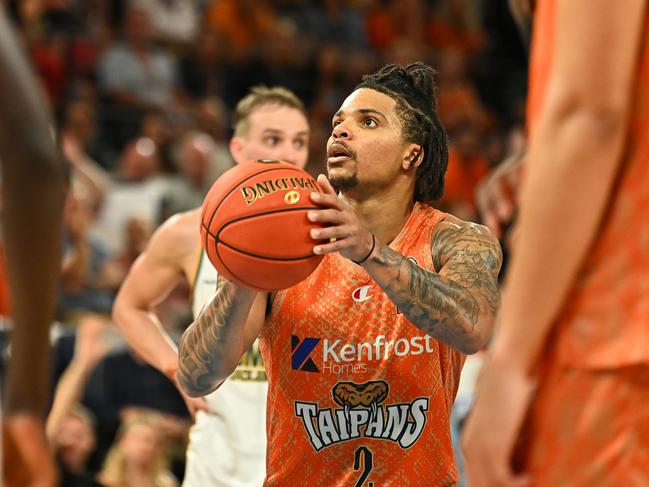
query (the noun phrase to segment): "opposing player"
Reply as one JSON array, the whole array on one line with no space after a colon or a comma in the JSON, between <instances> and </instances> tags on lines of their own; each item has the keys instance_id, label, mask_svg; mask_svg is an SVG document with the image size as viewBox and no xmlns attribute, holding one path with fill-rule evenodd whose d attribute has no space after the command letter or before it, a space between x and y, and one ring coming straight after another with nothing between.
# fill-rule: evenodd
<instances>
[{"instance_id":1,"label":"opposing player","mask_svg":"<svg viewBox=\"0 0 649 487\"><path fill-rule=\"evenodd\" d=\"M649 271L649 95L649 6L646 0L630 0L621 8L603 0L537 0L536 5L528 107L529 143L518 217L518 231L501 313L501 326L478 388L476 407L469 420L464 441L471 486L543 485L598 486L649 485L649 294L647 290ZM521 451L513 452L520 438Z\"/></svg>"},{"instance_id":2,"label":"opposing player","mask_svg":"<svg viewBox=\"0 0 649 487\"><path fill-rule=\"evenodd\" d=\"M56 471L46 443L43 418L48 392L49 329L55 309L60 261L60 234L65 185L64 168L55 145L49 112L2 7L0 7L0 142L0 157L3 184L2 197L3 238L6 246L13 323L12 340L12 355L6 378L2 425L3 429L4 486L49 487L55 485Z\"/></svg>"},{"instance_id":3,"label":"opposing player","mask_svg":"<svg viewBox=\"0 0 649 487\"><path fill-rule=\"evenodd\" d=\"M188 407L198 413L190 434L184 485L191 487L214 486L259 486L263 480L265 472L265 421L267 380L258 345L251 342L232 377L216 392L198 400L185 396ZM161 327L159 320L151 310L183 279L191 284L193 309L196 317L215 292L217 274L200 247L200 208L170 218L157 230L145 251L134 264L120 290L113 311L113 317L131 346L150 363L175 381L178 359L176 347ZM304 168L307 161L309 129L302 103L287 89L257 87L237 105L234 120L234 135L229 145L235 162L259 159L280 159Z\"/></svg>"},{"instance_id":4,"label":"opposing player","mask_svg":"<svg viewBox=\"0 0 649 487\"><path fill-rule=\"evenodd\" d=\"M253 292L220 278L216 294L181 339L179 381L195 397L215 389L235 368L240 355L259 336L269 381L267 485L453 485L457 480L449 427L449 416L465 355L479 350L489 338L499 300L497 277L501 262L501 248L485 227L464 222L429 206L442 192L447 160L447 138L437 116L433 69L419 62L403 68L392 64L365 78L336 112L328 145L328 178L318 177L325 193L311 196L322 209L311 211L309 218L328 226L312 232L315 253L326 257L311 277L291 288L270 295Z\"/></svg>"}]
</instances>

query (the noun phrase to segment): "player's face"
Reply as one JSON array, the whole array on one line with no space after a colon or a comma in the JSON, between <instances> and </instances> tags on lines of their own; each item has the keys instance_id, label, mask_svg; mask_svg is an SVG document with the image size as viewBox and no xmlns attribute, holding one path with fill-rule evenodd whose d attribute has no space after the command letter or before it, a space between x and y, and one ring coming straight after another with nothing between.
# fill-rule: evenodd
<instances>
[{"instance_id":1,"label":"player's face","mask_svg":"<svg viewBox=\"0 0 649 487\"><path fill-rule=\"evenodd\" d=\"M355 91L346 99L332 120L332 132L327 144L328 158L327 162L328 176L334 187L343 191L361 186L370 192L377 188L390 185L399 175L408 145L401 137L401 123L396 111L396 102L390 97L375 90L363 88Z\"/></svg>"},{"instance_id":2,"label":"player's face","mask_svg":"<svg viewBox=\"0 0 649 487\"><path fill-rule=\"evenodd\" d=\"M306 166L308 156L309 134L309 128L307 120L301 112L294 108L272 104L259 106L249 115L249 128L248 133L240 138L240 153L243 160L252 160L263 159L282 160L302 168Z\"/></svg>"}]
</instances>

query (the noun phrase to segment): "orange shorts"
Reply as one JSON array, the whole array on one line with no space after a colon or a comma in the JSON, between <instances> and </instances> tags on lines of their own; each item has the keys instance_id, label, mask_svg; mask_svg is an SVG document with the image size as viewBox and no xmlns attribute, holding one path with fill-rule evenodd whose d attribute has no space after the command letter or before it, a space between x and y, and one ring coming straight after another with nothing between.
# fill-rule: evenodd
<instances>
[{"instance_id":1,"label":"orange shorts","mask_svg":"<svg viewBox=\"0 0 649 487\"><path fill-rule=\"evenodd\" d=\"M521 439L521 447L516 463L532 476L534 486L607 487L649 486L649 365L603 370L581 369L552 366L545 373L531 408Z\"/></svg>"}]
</instances>

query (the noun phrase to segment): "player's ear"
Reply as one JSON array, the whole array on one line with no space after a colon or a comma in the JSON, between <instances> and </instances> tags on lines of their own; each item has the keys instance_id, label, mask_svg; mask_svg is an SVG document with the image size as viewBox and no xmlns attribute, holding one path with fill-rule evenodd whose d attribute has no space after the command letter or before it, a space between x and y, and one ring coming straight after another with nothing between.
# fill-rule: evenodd
<instances>
[{"instance_id":1,"label":"player's ear","mask_svg":"<svg viewBox=\"0 0 649 487\"><path fill-rule=\"evenodd\" d=\"M235 136L230 139L229 146L230 152L235 162L238 163L244 161L245 158L243 152L243 142L239 136Z\"/></svg>"},{"instance_id":2,"label":"player's ear","mask_svg":"<svg viewBox=\"0 0 649 487\"><path fill-rule=\"evenodd\" d=\"M414 144L409 144L406 148L402 162L402 168L407 171L411 169L419 166L423 161L424 155L424 150L420 145L412 143Z\"/></svg>"}]
</instances>

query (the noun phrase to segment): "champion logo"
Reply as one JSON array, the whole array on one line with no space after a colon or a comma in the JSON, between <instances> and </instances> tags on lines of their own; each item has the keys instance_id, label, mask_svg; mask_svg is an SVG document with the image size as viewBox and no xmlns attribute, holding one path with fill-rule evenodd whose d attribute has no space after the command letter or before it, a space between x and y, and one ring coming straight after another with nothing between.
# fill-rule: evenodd
<instances>
[{"instance_id":1,"label":"champion logo","mask_svg":"<svg viewBox=\"0 0 649 487\"><path fill-rule=\"evenodd\" d=\"M356 302L361 303L367 301L372 298L373 295L370 293L372 286L370 285L367 285L356 288L352 294L352 299Z\"/></svg>"}]
</instances>

